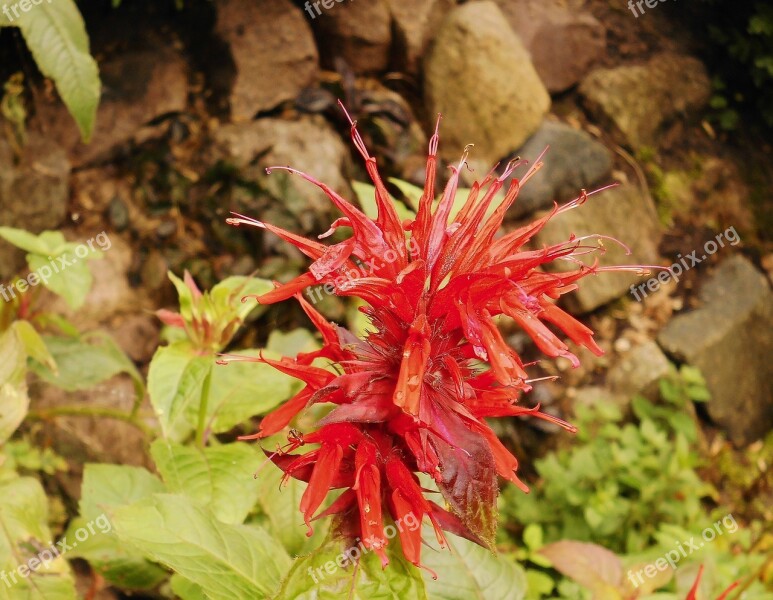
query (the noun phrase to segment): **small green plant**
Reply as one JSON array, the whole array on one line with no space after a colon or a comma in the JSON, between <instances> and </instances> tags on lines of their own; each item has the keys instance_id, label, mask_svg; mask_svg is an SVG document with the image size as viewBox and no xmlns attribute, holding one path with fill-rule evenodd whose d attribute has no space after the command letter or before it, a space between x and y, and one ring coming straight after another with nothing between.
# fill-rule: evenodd
<instances>
[{"instance_id":1,"label":"small green plant","mask_svg":"<svg viewBox=\"0 0 773 600\"><path fill-rule=\"evenodd\" d=\"M42 74L53 80L62 100L75 120L84 141L88 141L92 133L101 91L98 65L90 54L88 35L80 12L74 0L49 1L40 3L18 2L3 5L0 15L0 28L11 27L19 29Z\"/></svg>"},{"instance_id":2,"label":"small green plant","mask_svg":"<svg viewBox=\"0 0 773 600\"><path fill-rule=\"evenodd\" d=\"M506 492L505 509L513 519L523 524L541 525L546 543L565 539L596 542L615 552L637 552L652 544L658 523L666 521L688 527L702 516L701 498L713 497L714 491L701 481L695 471L701 461L693 446L697 438L697 430L692 415L687 411L688 400L706 400L706 392L695 370L682 369L680 377L662 381L664 403L656 404L641 397L634 398L631 407L637 421L626 423L619 406L604 403L576 407L578 433L571 446L537 461L536 468L542 480L528 496Z\"/></svg>"}]
</instances>

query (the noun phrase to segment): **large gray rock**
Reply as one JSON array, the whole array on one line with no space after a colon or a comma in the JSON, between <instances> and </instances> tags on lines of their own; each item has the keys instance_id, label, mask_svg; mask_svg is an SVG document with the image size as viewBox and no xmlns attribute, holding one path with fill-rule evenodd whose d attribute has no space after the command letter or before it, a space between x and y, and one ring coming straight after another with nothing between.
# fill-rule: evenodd
<instances>
[{"instance_id":1,"label":"large gray rock","mask_svg":"<svg viewBox=\"0 0 773 600\"><path fill-rule=\"evenodd\" d=\"M536 246L550 245L566 241L573 235L580 236L598 234L612 237L627 245L631 251L631 255L626 255L625 250L618 244L608 240L602 241L606 252L596 254L600 266L656 264L659 258L657 249L662 234L652 202L635 186L626 184L591 196L584 205L552 219L535 239ZM578 282L579 289L563 297L568 307L579 312L588 312L628 293L630 286L642 278L631 272L604 272L596 275L589 275ZM558 261L550 267L561 270L575 270L575 266L570 262ZM594 256L581 257L586 264L591 264ZM588 239L584 245L594 245L594 240Z\"/></svg>"},{"instance_id":2,"label":"large gray rock","mask_svg":"<svg viewBox=\"0 0 773 600\"><path fill-rule=\"evenodd\" d=\"M317 29L320 41L320 50L325 66L333 67L335 57L341 57L356 74L376 73L386 70L389 65L392 37L391 14L386 0L369 0L365 2L348 2L340 4L336 3L331 8L321 11L321 15L314 17L313 27Z\"/></svg>"},{"instance_id":3,"label":"large gray rock","mask_svg":"<svg viewBox=\"0 0 773 600\"><path fill-rule=\"evenodd\" d=\"M294 99L302 89L315 81L318 70L318 54L311 28L301 9L296 8L289 0L223 0L217 3L217 18L215 32L229 46L236 69L236 73L230 96L231 117L234 121L251 120L258 112L273 109L282 102Z\"/></svg>"},{"instance_id":4,"label":"large gray rock","mask_svg":"<svg viewBox=\"0 0 773 600\"><path fill-rule=\"evenodd\" d=\"M403 71L416 75L420 69L421 60L432 38L443 19L455 4L455 0L387 0L392 17L394 33L393 48L393 66Z\"/></svg>"},{"instance_id":5,"label":"large gray rock","mask_svg":"<svg viewBox=\"0 0 773 600\"><path fill-rule=\"evenodd\" d=\"M25 229L34 233L58 228L65 218L69 193L70 165L64 150L54 142L31 131L17 164L12 147L0 137L0 225ZM23 264L23 252L0 239L0 279L5 280L12 276Z\"/></svg>"},{"instance_id":6,"label":"large gray rock","mask_svg":"<svg viewBox=\"0 0 773 600\"><path fill-rule=\"evenodd\" d=\"M545 148L549 146L549 150L543 161L544 165L520 191L517 201L508 214L512 218L551 206L554 201L562 202L576 197L581 189L590 189L592 185L601 183L603 179L610 175L613 164L612 155L606 147L585 132L559 122L545 121L538 131L514 155L533 162ZM514 175L522 175L521 170Z\"/></svg>"},{"instance_id":7,"label":"large gray rock","mask_svg":"<svg viewBox=\"0 0 773 600\"><path fill-rule=\"evenodd\" d=\"M549 91L555 93L564 91L576 84L581 80L603 52L606 45L606 31L603 25L588 12L583 12L579 6L567 6L566 0L496 0L512 27L530 53L537 72Z\"/></svg>"},{"instance_id":8,"label":"large gray rock","mask_svg":"<svg viewBox=\"0 0 773 600\"><path fill-rule=\"evenodd\" d=\"M654 341L649 341L634 348L618 363L610 370L607 376L608 383L612 391L629 399L637 394L654 401L659 397L659 380L665 377L671 372L672 366L665 355Z\"/></svg>"},{"instance_id":9,"label":"large gray rock","mask_svg":"<svg viewBox=\"0 0 773 600\"><path fill-rule=\"evenodd\" d=\"M681 117L694 117L704 108L710 97L711 85L705 68L700 61L692 57L662 52L643 65L626 65L608 69L595 70L583 80L579 89L589 110L598 121L613 128L627 145L636 150L645 147L657 147L659 136L667 125Z\"/></svg>"},{"instance_id":10,"label":"large gray rock","mask_svg":"<svg viewBox=\"0 0 773 600\"><path fill-rule=\"evenodd\" d=\"M441 27L424 62L425 81L424 86L427 112L431 115L442 112L440 154L449 161L458 161L465 146L472 143L476 146L468 161L477 170L485 173L498 160L522 145L539 127L550 106L550 97L532 65L528 52L508 24L500 9L492 1L476 1L454 8Z\"/></svg>"},{"instance_id":11,"label":"large gray rock","mask_svg":"<svg viewBox=\"0 0 773 600\"><path fill-rule=\"evenodd\" d=\"M157 47L150 49L118 54L100 63L100 74L103 85L103 92L98 109L91 143L84 144L75 123L59 99L47 100L43 98L36 102L36 125L46 136L55 140L67 150L74 167L109 157L113 150L133 139L143 127L161 116L186 110L188 94L187 63L178 50L171 47Z\"/></svg>"},{"instance_id":12,"label":"large gray rock","mask_svg":"<svg viewBox=\"0 0 773 600\"><path fill-rule=\"evenodd\" d=\"M658 341L665 351L680 360L700 369L705 378L712 397L708 404L710 418L725 428L733 441L740 444L748 443L762 436L773 427L773 332L773 294L765 277L747 260L739 255L724 261L701 289L700 298L703 304L699 309L673 318L659 334Z\"/></svg>"},{"instance_id":13,"label":"large gray rock","mask_svg":"<svg viewBox=\"0 0 773 600\"><path fill-rule=\"evenodd\" d=\"M348 181L343 172L349 156L348 149L336 131L321 116L305 116L293 121L273 118L259 119L247 124L224 126L215 133L216 155L238 167L245 178L259 180L265 179L265 168L272 166L289 166L309 174L346 197L351 197ZM313 228L315 215L328 214L332 203L320 189L298 177L292 176L287 181L294 194L283 194L287 209L297 214L305 227ZM278 181L286 175L281 171L274 171L268 181Z\"/></svg>"}]
</instances>

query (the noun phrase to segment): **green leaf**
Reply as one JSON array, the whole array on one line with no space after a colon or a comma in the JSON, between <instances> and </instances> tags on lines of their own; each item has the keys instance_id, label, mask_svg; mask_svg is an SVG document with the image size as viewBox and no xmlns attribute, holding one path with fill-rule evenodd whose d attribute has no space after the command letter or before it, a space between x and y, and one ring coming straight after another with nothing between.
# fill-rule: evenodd
<instances>
[{"instance_id":1,"label":"green leaf","mask_svg":"<svg viewBox=\"0 0 773 600\"><path fill-rule=\"evenodd\" d=\"M439 577L434 581L427 572L423 573L428 598L432 600L522 600L526 592L526 576L524 570L513 560L498 556L480 546L469 541L450 534L446 536L449 544L449 549L437 550L424 548L422 554L422 563L428 568L436 572ZM431 527L424 526L423 535L425 540L435 539Z\"/></svg>"},{"instance_id":2,"label":"green leaf","mask_svg":"<svg viewBox=\"0 0 773 600\"><path fill-rule=\"evenodd\" d=\"M136 467L100 464L90 464L85 466L80 504L80 517L71 523L67 535L72 540L77 530L94 522L100 534L90 536L68 555L72 558L78 557L88 560L94 570L112 584L125 589L142 590L154 588L168 576L164 569L146 560L141 553L127 548L117 536L105 523L115 509L147 497L164 489L161 481L145 469Z\"/></svg>"},{"instance_id":3,"label":"green leaf","mask_svg":"<svg viewBox=\"0 0 773 600\"><path fill-rule=\"evenodd\" d=\"M26 381L26 354L23 344L14 328L10 328L3 333L0 333L0 377L0 445L4 443L16 430L26 416L29 404Z\"/></svg>"},{"instance_id":4,"label":"green leaf","mask_svg":"<svg viewBox=\"0 0 773 600\"><path fill-rule=\"evenodd\" d=\"M150 448L153 459L169 491L186 495L212 510L216 517L224 523L242 524L264 490L254 479L252 475L266 459L258 454L255 447L242 443L237 443L203 449L184 446L157 439Z\"/></svg>"},{"instance_id":5,"label":"green leaf","mask_svg":"<svg viewBox=\"0 0 773 600\"><path fill-rule=\"evenodd\" d=\"M179 342L158 350L151 363L148 378L148 388L151 399L166 437L173 441L183 441L192 431L197 419L203 381L210 369L212 374L207 409L208 428L214 433L226 431L254 416L267 412L291 396L299 383L293 378L279 372L266 364L249 362L236 362L226 365L215 365L215 355L196 356L187 342ZM239 350L238 355L257 357L260 350Z\"/></svg>"},{"instance_id":6,"label":"green leaf","mask_svg":"<svg viewBox=\"0 0 773 600\"><path fill-rule=\"evenodd\" d=\"M183 441L193 430L193 422L187 416L188 412L195 413L200 401L201 386L208 370L214 361L214 357L197 357L187 342L179 342L168 346L159 348L152 359L148 374L148 390L151 403L159 420L165 437L174 441ZM187 404L193 405L190 411L185 410ZM197 378L192 377L197 373Z\"/></svg>"},{"instance_id":7,"label":"green leaf","mask_svg":"<svg viewBox=\"0 0 773 600\"><path fill-rule=\"evenodd\" d=\"M156 494L151 498L142 500L130 506L117 509L114 514L113 523L120 538L135 547L153 560L164 564L195 584L199 585L210 600L232 600L236 598L264 598L276 590L283 575L290 568L290 558L281 546L260 527L219 523L210 510L196 505L183 496L168 494Z\"/></svg>"},{"instance_id":8,"label":"green leaf","mask_svg":"<svg viewBox=\"0 0 773 600\"><path fill-rule=\"evenodd\" d=\"M170 580L171 590L182 600L207 600L207 597L200 586L194 583L178 574L174 573Z\"/></svg>"},{"instance_id":9,"label":"green leaf","mask_svg":"<svg viewBox=\"0 0 773 600\"><path fill-rule=\"evenodd\" d=\"M137 399L141 400L144 396L145 391L143 379L133 363L109 334L101 332L94 332L79 339L68 337L44 336L43 339L52 357L59 367L57 375L40 363L32 363L31 369L44 380L67 391L75 391L90 388L120 373L126 373L132 378Z\"/></svg>"},{"instance_id":10,"label":"green leaf","mask_svg":"<svg viewBox=\"0 0 773 600\"><path fill-rule=\"evenodd\" d=\"M326 537L330 519L322 519L314 522L314 533L311 538L306 536L307 529L303 521L299 508L301 498L306 488L307 483L291 478L285 485L280 484L285 473L271 463L260 470L256 482L260 490L258 504L266 517L261 523L273 538L277 539L291 555L301 555L309 552L318 547ZM263 447L272 447L267 440Z\"/></svg>"},{"instance_id":11,"label":"green leaf","mask_svg":"<svg viewBox=\"0 0 773 600\"><path fill-rule=\"evenodd\" d=\"M279 355L294 358L300 353L307 353L317 350L320 346L314 335L306 329L302 328L298 328L286 333L275 329L270 334L267 342L266 349L275 352Z\"/></svg>"},{"instance_id":12,"label":"green leaf","mask_svg":"<svg viewBox=\"0 0 773 600\"><path fill-rule=\"evenodd\" d=\"M544 545L542 527L538 524L531 524L527 525L523 533L523 541L530 550L534 551L539 549Z\"/></svg>"},{"instance_id":13,"label":"green leaf","mask_svg":"<svg viewBox=\"0 0 773 600\"><path fill-rule=\"evenodd\" d=\"M295 561L275 600L336 600L343 598L354 600L402 600L407 598L420 600L427 598L421 573L401 556L398 539L392 540L386 550L391 563L383 570L378 556L371 552L362 552L363 546L355 545L350 547L341 539L328 539L322 546L310 554ZM352 561L359 558L359 564L355 571Z\"/></svg>"},{"instance_id":14,"label":"green leaf","mask_svg":"<svg viewBox=\"0 0 773 600\"><path fill-rule=\"evenodd\" d=\"M40 71L55 82L58 92L78 126L84 141L88 141L92 132L101 90L98 67L89 52L89 40L83 20L74 0L57 0L34 5L28 12L21 11L19 18L11 24L19 27Z\"/></svg>"},{"instance_id":15,"label":"green leaf","mask_svg":"<svg viewBox=\"0 0 773 600\"><path fill-rule=\"evenodd\" d=\"M52 536L48 526L48 502L42 486L33 478L23 477L0 483L0 570L7 578L0 587L0 600L76 600L76 594L73 580L68 564L63 556L50 550ZM27 577L21 577L17 569L21 565L36 567Z\"/></svg>"},{"instance_id":16,"label":"green leaf","mask_svg":"<svg viewBox=\"0 0 773 600\"><path fill-rule=\"evenodd\" d=\"M25 320L15 321L13 326L17 334L25 349L27 356L40 363L50 370L53 374L57 374L57 366L55 361L41 336L34 328L30 322Z\"/></svg>"},{"instance_id":17,"label":"green leaf","mask_svg":"<svg viewBox=\"0 0 773 600\"><path fill-rule=\"evenodd\" d=\"M372 219L377 219L378 210L375 198L375 186L364 182L352 181L351 184L364 213ZM415 213L402 202L389 196L392 201L398 216L402 220L415 218Z\"/></svg>"},{"instance_id":18,"label":"green leaf","mask_svg":"<svg viewBox=\"0 0 773 600\"><path fill-rule=\"evenodd\" d=\"M226 365L215 365L212 374L208 412L211 428L214 433L227 431L253 416L265 414L293 395L299 388L300 382L294 378L280 372L269 365L253 362L236 362ZM256 349L236 350L237 355L256 357L262 352ZM271 352L263 352L266 357L277 359L278 355Z\"/></svg>"},{"instance_id":19,"label":"green leaf","mask_svg":"<svg viewBox=\"0 0 773 600\"><path fill-rule=\"evenodd\" d=\"M243 321L251 314L256 317L265 312L267 306L258 304L253 297L241 302L242 297L264 294L274 289L273 283L269 280L255 277L237 276L232 276L215 285L209 293L215 307L220 310L222 314L228 314L232 312Z\"/></svg>"},{"instance_id":20,"label":"green leaf","mask_svg":"<svg viewBox=\"0 0 773 600\"><path fill-rule=\"evenodd\" d=\"M82 306L92 286L93 278L86 261L77 257L71 252L66 252L53 256L54 263L46 256L35 254L28 254L26 258L31 272L38 274L44 286L64 299L71 308L75 310ZM61 265L57 258L61 258L64 262L68 263L66 267ZM52 273L43 279L41 273ZM52 263L58 271L52 271Z\"/></svg>"},{"instance_id":21,"label":"green leaf","mask_svg":"<svg viewBox=\"0 0 773 600\"><path fill-rule=\"evenodd\" d=\"M29 253L34 254L46 255L50 253L48 246L37 236L25 230L4 226L0 226L0 236L11 244Z\"/></svg>"}]
</instances>

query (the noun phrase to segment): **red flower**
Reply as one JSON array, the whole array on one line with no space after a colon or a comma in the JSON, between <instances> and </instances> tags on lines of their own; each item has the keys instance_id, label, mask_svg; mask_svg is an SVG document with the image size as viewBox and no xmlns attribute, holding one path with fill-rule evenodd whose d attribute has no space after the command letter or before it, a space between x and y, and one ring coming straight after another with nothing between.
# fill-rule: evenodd
<instances>
[{"instance_id":1,"label":"red flower","mask_svg":"<svg viewBox=\"0 0 773 600\"><path fill-rule=\"evenodd\" d=\"M602 354L590 330L554 304L560 296L575 289L579 278L610 269L581 263L576 257L603 249L581 238L531 251L524 247L550 219L582 205L590 194L585 194L531 224L496 238L505 213L517 198L519 189L541 167L540 157L521 179L512 181L501 203L487 216L496 196L521 161L511 162L499 177L493 171L473 186L467 202L455 216L451 212L466 154L455 168L438 204L434 205L438 133L431 138L424 191L414 220L402 222L353 122L352 136L374 185L378 216L374 221L314 177L286 168L321 188L343 214L327 234L342 226L352 229L352 237L329 246L238 214L228 222L263 227L296 246L313 261L307 272L257 299L262 303L278 302L295 296L323 336L324 347L317 352L279 361L259 359L306 382L297 395L264 419L253 439L274 434L288 426L297 413L312 404L323 401L335 405L312 434L291 433L290 446L271 458L287 475L309 482L300 507L310 531L313 518L336 514L341 532L358 537L386 563L384 520L396 522L406 559L420 565L421 529L402 526L406 521L419 523L427 516L442 546L445 529L491 548L496 524L497 473L527 491L516 475L518 463L486 423L486 417L530 416L549 420L573 431L572 426L535 408L518 405L519 395L531 389L524 361L505 342L494 320L499 314L511 317L529 334L540 350L551 357L565 356L576 366L579 361L548 324L596 354ZM377 331L362 339L325 320L300 294L308 286L330 284L338 296L358 296L370 305L363 309ZM416 475L419 471L433 477L450 511L429 500ZM573 261L578 267L571 272L544 272L539 267L557 260ZM315 516L330 488L346 490L327 510ZM337 364L338 375L310 364L319 356ZM319 447L303 456L290 453L302 443ZM363 276L357 263L369 264L371 272Z\"/></svg>"}]
</instances>

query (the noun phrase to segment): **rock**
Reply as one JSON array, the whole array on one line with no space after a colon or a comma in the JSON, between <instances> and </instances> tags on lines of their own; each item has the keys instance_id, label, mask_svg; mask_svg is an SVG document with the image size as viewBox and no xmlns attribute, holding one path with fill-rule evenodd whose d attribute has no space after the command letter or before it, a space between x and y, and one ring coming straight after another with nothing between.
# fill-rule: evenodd
<instances>
[{"instance_id":1,"label":"rock","mask_svg":"<svg viewBox=\"0 0 773 600\"><path fill-rule=\"evenodd\" d=\"M623 359L610 370L607 376L608 383L613 393L621 395L629 399L638 394L655 402L659 396L659 380L671 372L672 366L657 344L652 340L638 346L626 354Z\"/></svg>"},{"instance_id":2,"label":"rock","mask_svg":"<svg viewBox=\"0 0 773 600\"><path fill-rule=\"evenodd\" d=\"M365 2L350 2L322 10L320 15L314 17L313 25L318 35L323 64L333 69L335 57L341 57L356 74L376 73L386 70L389 65L392 36L391 17L389 7L386 0L369 0Z\"/></svg>"},{"instance_id":3,"label":"rock","mask_svg":"<svg viewBox=\"0 0 773 600\"><path fill-rule=\"evenodd\" d=\"M19 228L35 233L59 228L66 216L69 193L70 165L64 150L54 142L30 131L27 143L16 165L13 149L4 139L0 138L0 225ZM6 280L17 272L23 265L24 252L0 239L0 279Z\"/></svg>"},{"instance_id":4,"label":"rock","mask_svg":"<svg viewBox=\"0 0 773 600\"><path fill-rule=\"evenodd\" d=\"M704 108L710 97L711 85L705 68L699 60L691 57L668 53L655 55L646 65L626 65L608 69L595 70L583 80L579 90L588 109L598 121L613 128L622 138L627 145L636 150L646 147L658 147L658 139L668 124L679 118L700 112Z\"/></svg>"},{"instance_id":5,"label":"rock","mask_svg":"<svg viewBox=\"0 0 773 600\"><path fill-rule=\"evenodd\" d=\"M48 101L42 99L36 103L36 124L44 133L66 148L75 167L109 157L117 147L127 143L140 133L142 127L164 115L185 110L188 96L187 63L178 50L164 46L127 53L119 53L99 65L104 90L99 106L91 142L84 145L74 121L58 98Z\"/></svg>"},{"instance_id":6,"label":"rock","mask_svg":"<svg viewBox=\"0 0 773 600\"><path fill-rule=\"evenodd\" d=\"M318 71L318 54L311 29L302 12L288 0L224 0L217 3L217 20L214 31L230 48L236 72L230 95L231 118L236 121L250 120L259 112L272 109L285 101L294 99L303 88L314 82Z\"/></svg>"},{"instance_id":7,"label":"rock","mask_svg":"<svg viewBox=\"0 0 773 600\"><path fill-rule=\"evenodd\" d=\"M266 181L268 185L278 185L285 177L294 194L281 193L287 203L285 207L305 221L304 225L313 226L315 216L328 214L331 208L331 202L324 193L315 186L295 176L287 178L281 170L274 171L271 176L265 179L265 168L271 166L290 166L304 172L325 183L342 195L351 197L348 181L343 172L348 156L348 149L336 131L321 116L304 116L294 121L272 118L260 119L248 124L224 126L215 133L216 151L219 157L235 165L248 178Z\"/></svg>"},{"instance_id":8,"label":"rock","mask_svg":"<svg viewBox=\"0 0 773 600\"><path fill-rule=\"evenodd\" d=\"M393 68L415 75L419 72L421 65L421 59L424 55L433 36L445 16L455 5L454 0L388 0L394 29Z\"/></svg>"},{"instance_id":9,"label":"rock","mask_svg":"<svg viewBox=\"0 0 773 600\"><path fill-rule=\"evenodd\" d=\"M440 153L447 160L457 162L465 146L473 142L476 146L470 157L470 164L483 173L487 172L495 162L523 144L539 127L550 106L550 98L532 65L527 51L508 25L496 4L487 0L468 3L453 9L442 25L425 59L424 68L425 78L424 85L427 113L431 115L442 113Z\"/></svg>"},{"instance_id":10,"label":"rock","mask_svg":"<svg viewBox=\"0 0 773 600\"><path fill-rule=\"evenodd\" d=\"M612 155L606 147L585 132L559 122L545 121L538 131L531 137L523 147L513 154L533 162L545 148L549 146L549 150L544 159L544 165L536 175L520 190L518 199L507 215L517 217L536 210L550 207L554 201L562 202L575 198L582 189L590 189L592 185L597 184L610 175L613 164ZM500 164L506 164L508 160L503 160ZM516 175L523 175L520 169ZM509 184L509 180L505 185L505 190Z\"/></svg>"},{"instance_id":11,"label":"rock","mask_svg":"<svg viewBox=\"0 0 773 600\"><path fill-rule=\"evenodd\" d=\"M118 344L134 362L141 364L148 364L159 344L159 329L160 323L154 315L144 314L132 314L122 319L112 329L112 336Z\"/></svg>"},{"instance_id":12,"label":"rock","mask_svg":"<svg viewBox=\"0 0 773 600\"><path fill-rule=\"evenodd\" d=\"M552 219L535 239L536 248L568 240L572 234L579 236L598 234L613 237L630 247L632 254L628 256L620 245L608 240L602 241L606 252L586 258L585 263L590 265L594 257L598 257L600 266L639 264L656 264L659 258L657 249L661 236L661 232L654 206L650 200L642 194L636 186L626 184L591 196L584 205ZM588 276L579 281L579 289L563 297L568 307L579 312L587 312L628 293L631 285L641 278L629 272L613 273L607 272ZM559 261L555 266L563 270L575 270L573 265ZM593 244L593 240L587 240L586 244Z\"/></svg>"},{"instance_id":13,"label":"rock","mask_svg":"<svg viewBox=\"0 0 773 600\"><path fill-rule=\"evenodd\" d=\"M567 7L564 0L523 0L516 2L509 0L496 0L511 26L531 55L534 66L542 81L551 93L563 92L579 82L606 49L606 31L603 25L588 12L582 12L581 7Z\"/></svg>"},{"instance_id":14,"label":"rock","mask_svg":"<svg viewBox=\"0 0 773 600\"><path fill-rule=\"evenodd\" d=\"M42 299L42 309L63 315L68 319L81 331L86 331L94 328L95 323L105 322L113 316L137 311L142 308L138 292L129 285L128 274L132 261L132 248L116 234L108 237L110 244L104 243L105 250L94 244L94 253L102 255L101 259L89 260L88 265L93 277L93 285L82 306L75 312L61 298L48 295ZM80 236L72 241L84 242L86 238ZM73 236L67 236L69 240Z\"/></svg>"},{"instance_id":15,"label":"rock","mask_svg":"<svg viewBox=\"0 0 773 600\"><path fill-rule=\"evenodd\" d=\"M674 317L659 334L658 342L668 354L699 369L705 378L712 397L708 404L708 415L726 430L736 444L746 444L765 435L773 425L773 339L770 334L773 329L773 294L765 277L746 259L740 256L735 256L722 262L713 275L702 287L700 293L701 307L691 312Z\"/></svg>"}]
</instances>

